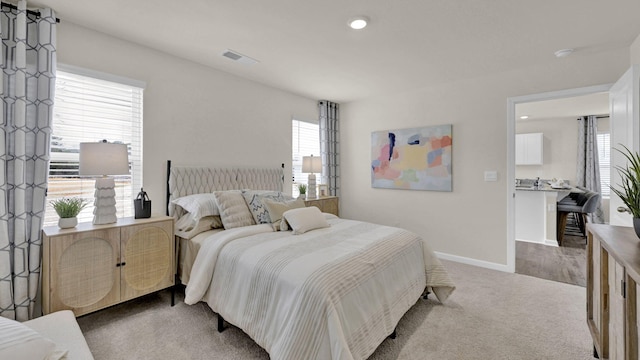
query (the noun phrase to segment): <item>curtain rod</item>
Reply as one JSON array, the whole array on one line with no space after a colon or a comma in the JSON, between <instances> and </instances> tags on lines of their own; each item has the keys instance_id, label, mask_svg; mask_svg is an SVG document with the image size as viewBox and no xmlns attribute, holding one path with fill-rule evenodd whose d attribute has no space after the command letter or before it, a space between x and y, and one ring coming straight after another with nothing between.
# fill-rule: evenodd
<instances>
[{"instance_id":1,"label":"curtain rod","mask_svg":"<svg viewBox=\"0 0 640 360\"><path fill-rule=\"evenodd\" d=\"M7 7L16 10L18 9L17 6L10 3L1 2L1 6L3 7ZM26 10L28 14L35 15L36 17L40 17L41 16L39 11L29 10L28 9ZM60 23L60 19L56 17L55 21L57 22L55 23Z\"/></svg>"},{"instance_id":2,"label":"curtain rod","mask_svg":"<svg viewBox=\"0 0 640 360\"><path fill-rule=\"evenodd\" d=\"M595 116L596 118L597 119L608 118L611 116L607 115L599 115ZM579 120L578 121L582 119L582 117L580 117L575 120Z\"/></svg>"}]
</instances>

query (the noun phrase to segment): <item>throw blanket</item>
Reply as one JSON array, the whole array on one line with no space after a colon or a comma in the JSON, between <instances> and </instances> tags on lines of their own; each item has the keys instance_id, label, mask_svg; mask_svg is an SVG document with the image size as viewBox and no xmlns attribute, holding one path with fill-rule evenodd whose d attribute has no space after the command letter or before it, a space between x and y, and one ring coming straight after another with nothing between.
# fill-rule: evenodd
<instances>
[{"instance_id":1,"label":"throw blanket","mask_svg":"<svg viewBox=\"0 0 640 360\"><path fill-rule=\"evenodd\" d=\"M186 304L194 304L202 300L229 322L241 328L269 353L272 359L366 359L394 329L400 319L422 294L425 286L431 287L440 301L444 301L455 288L442 265L424 241L417 235L402 229L337 218L329 220L331 227L311 231L301 235L293 235L289 232L273 232L269 225L258 225L227 230L213 235L203 243L193 267L185 298Z\"/></svg>"}]
</instances>

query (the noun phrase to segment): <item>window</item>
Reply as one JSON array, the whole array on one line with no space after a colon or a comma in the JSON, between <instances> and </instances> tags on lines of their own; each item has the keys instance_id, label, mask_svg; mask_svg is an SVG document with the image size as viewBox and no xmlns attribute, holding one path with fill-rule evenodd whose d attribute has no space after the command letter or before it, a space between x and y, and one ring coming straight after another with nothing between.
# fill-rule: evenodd
<instances>
[{"instance_id":1,"label":"window","mask_svg":"<svg viewBox=\"0 0 640 360\"><path fill-rule=\"evenodd\" d=\"M610 133L598 133L597 136L598 156L599 160L600 180L601 186L601 192L603 197L610 197L610 153L611 149L610 142Z\"/></svg>"},{"instance_id":2,"label":"window","mask_svg":"<svg viewBox=\"0 0 640 360\"><path fill-rule=\"evenodd\" d=\"M297 197L299 193L297 186L299 184L308 184L308 174L301 171L302 167L302 160L303 156L308 156L312 155L316 156L320 156L319 134L319 125L307 122L296 120L292 120L292 165L293 181L292 196Z\"/></svg>"},{"instance_id":3,"label":"window","mask_svg":"<svg viewBox=\"0 0 640 360\"><path fill-rule=\"evenodd\" d=\"M116 187L116 205L118 217L134 216L133 201L142 185L142 126L143 90L144 84L136 81L85 70L65 67L57 70L51 142L51 155L49 169L47 204L44 225L53 225L57 223L58 217L50 204L51 200L64 197L80 197L86 199L89 204L78 217L78 222L91 222L93 218L93 205L95 181L91 178L80 178L78 170L79 152L79 142L96 142L105 139L111 142L127 144L129 151L130 175L115 177Z\"/></svg>"}]
</instances>

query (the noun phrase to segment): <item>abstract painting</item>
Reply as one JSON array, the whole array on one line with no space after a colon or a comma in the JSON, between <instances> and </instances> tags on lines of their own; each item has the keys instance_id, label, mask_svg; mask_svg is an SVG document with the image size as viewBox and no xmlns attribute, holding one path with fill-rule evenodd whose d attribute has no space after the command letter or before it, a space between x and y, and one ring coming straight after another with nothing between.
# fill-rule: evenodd
<instances>
[{"instance_id":1,"label":"abstract painting","mask_svg":"<svg viewBox=\"0 0 640 360\"><path fill-rule=\"evenodd\" d=\"M371 185L375 188L446 191L452 191L452 124L424 127L372 132L371 139Z\"/></svg>"}]
</instances>

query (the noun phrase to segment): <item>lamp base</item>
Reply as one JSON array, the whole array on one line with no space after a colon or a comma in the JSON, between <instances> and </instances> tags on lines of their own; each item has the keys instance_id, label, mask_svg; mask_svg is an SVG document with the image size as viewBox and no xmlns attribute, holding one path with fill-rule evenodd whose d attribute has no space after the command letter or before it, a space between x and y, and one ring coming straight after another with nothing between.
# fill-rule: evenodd
<instances>
[{"instance_id":1,"label":"lamp base","mask_svg":"<svg viewBox=\"0 0 640 360\"><path fill-rule=\"evenodd\" d=\"M94 215L93 224L99 225L100 224L109 224L117 222L116 212L115 187L115 183L114 178L106 177L96 179L95 185L95 189Z\"/></svg>"},{"instance_id":2,"label":"lamp base","mask_svg":"<svg viewBox=\"0 0 640 360\"><path fill-rule=\"evenodd\" d=\"M316 178L315 174L311 173L308 177L307 195L306 198L307 200L316 199Z\"/></svg>"}]
</instances>

